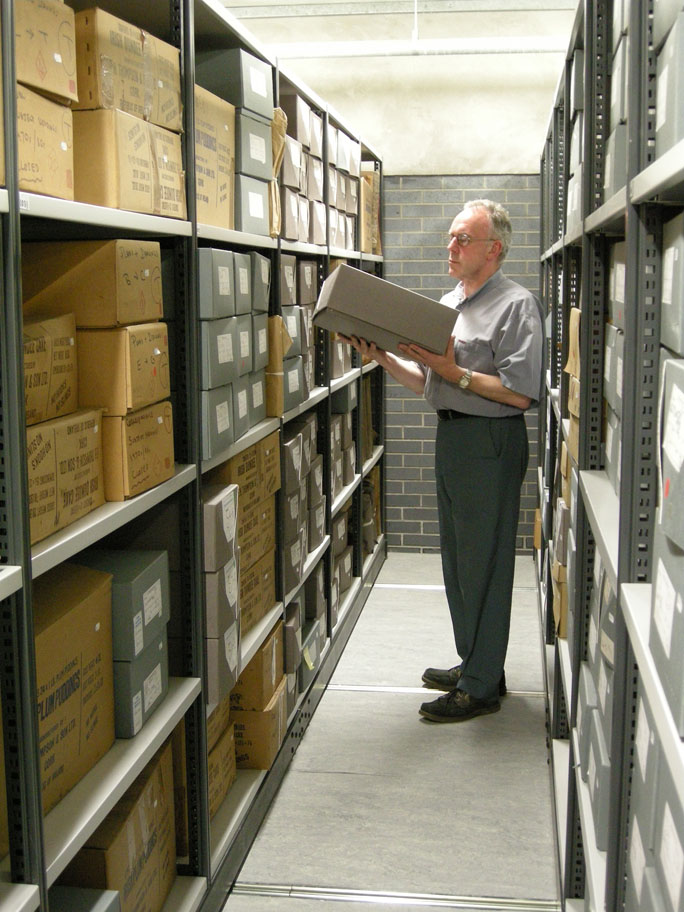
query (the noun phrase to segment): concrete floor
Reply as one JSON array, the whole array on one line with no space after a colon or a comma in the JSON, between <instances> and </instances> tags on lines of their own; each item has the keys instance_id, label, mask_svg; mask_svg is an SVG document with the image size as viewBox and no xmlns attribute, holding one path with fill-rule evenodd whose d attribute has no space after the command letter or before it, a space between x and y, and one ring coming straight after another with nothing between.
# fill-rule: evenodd
<instances>
[{"instance_id":1,"label":"concrete floor","mask_svg":"<svg viewBox=\"0 0 684 912\"><path fill-rule=\"evenodd\" d=\"M482 912L559 910L549 767L547 761L541 639L532 557L518 557L510 644L506 670L509 691L500 712L456 725L434 725L418 716L419 703L439 695L421 687L421 673L427 665L447 667L457 663L441 576L439 555L390 553L347 646L226 903L225 912L404 912L408 909L448 908Z\"/></svg>"}]
</instances>

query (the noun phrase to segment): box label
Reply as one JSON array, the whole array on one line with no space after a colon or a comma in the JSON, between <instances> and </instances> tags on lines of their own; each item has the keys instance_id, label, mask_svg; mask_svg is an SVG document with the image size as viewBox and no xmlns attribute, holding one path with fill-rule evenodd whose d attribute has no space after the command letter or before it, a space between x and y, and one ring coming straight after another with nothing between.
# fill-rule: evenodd
<instances>
[{"instance_id":1,"label":"box label","mask_svg":"<svg viewBox=\"0 0 684 912\"><path fill-rule=\"evenodd\" d=\"M259 408L263 405L264 399L263 381L260 380L254 383L252 387L252 396L253 404L254 408Z\"/></svg>"},{"instance_id":2,"label":"box label","mask_svg":"<svg viewBox=\"0 0 684 912\"><path fill-rule=\"evenodd\" d=\"M146 626L157 617L161 617L162 613L162 588L161 579L159 579L143 593L143 599L145 623Z\"/></svg>"},{"instance_id":3,"label":"box label","mask_svg":"<svg viewBox=\"0 0 684 912\"><path fill-rule=\"evenodd\" d=\"M672 904L675 909L679 908L681 889L682 875L684 871L684 854L670 808L666 801L663 816L663 822L660 845L661 862L665 873L665 880Z\"/></svg>"},{"instance_id":4,"label":"box label","mask_svg":"<svg viewBox=\"0 0 684 912\"><path fill-rule=\"evenodd\" d=\"M220 364L223 364L233 362L234 358L233 351L233 342L232 335L228 334L222 334L217 337L217 344L218 360Z\"/></svg>"},{"instance_id":5,"label":"box label","mask_svg":"<svg viewBox=\"0 0 684 912\"><path fill-rule=\"evenodd\" d=\"M666 656L670 659L673 622L676 602L679 597L676 592L662 559L659 559L657 568L655 588L654 607L654 621L662 642Z\"/></svg>"},{"instance_id":6,"label":"box label","mask_svg":"<svg viewBox=\"0 0 684 912\"><path fill-rule=\"evenodd\" d=\"M238 408L239 418L242 419L246 417L248 410L247 394L246 390L241 390L238 395Z\"/></svg>"},{"instance_id":7,"label":"box label","mask_svg":"<svg viewBox=\"0 0 684 912\"><path fill-rule=\"evenodd\" d=\"M254 67L250 67L249 72L249 83L252 91L256 94L264 98L268 97L266 78L264 72Z\"/></svg>"},{"instance_id":8,"label":"box label","mask_svg":"<svg viewBox=\"0 0 684 912\"><path fill-rule=\"evenodd\" d=\"M133 695L132 703L133 705L133 728L134 734L138 733L142 727L143 716L142 699L142 695L140 690Z\"/></svg>"},{"instance_id":9,"label":"box label","mask_svg":"<svg viewBox=\"0 0 684 912\"><path fill-rule=\"evenodd\" d=\"M235 502L232 495L229 495L224 498L222 505L222 511L223 529L226 540L230 542L234 540L236 525L236 517Z\"/></svg>"},{"instance_id":10,"label":"box label","mask_svg":"<svg viewBox=\"0 0 684 912\"><path fill-rule=\"evenodd\" d=\"M260 220L264 218L264 212L263 199L261 195L252 191L248 192L248 210L251 217Z\"/></svg>"},{"instance_id":11,"label":"box label","mask_svg":"<svg viewBox=\"0 0 684 912\"><path fill-rule=\"evenodd\" d=\"M250 346L250 335L249 331L240 331L240 358L246 358L249 356Z\"/></svg>"},{"instance_id":12,"label":"box label","mask_svg":"<svg viewBox=\"0 0 684 912\"><path fill-rule=\"evenodd\" d=\"M230 412L227 401L223 401L216 406L216 423L219 434L226 432L230 427Z\"/></svg>"},{"instance_id":13,"label":"box label","mask_svg":"<svg viewBox=\"0 0 684 912\"><path fill-rule=\"evenodd\" d=\"M218 292L220 296L230 297L232 293L231 270L226 266L218 266L217 270L218 274Z\"/></svg>"},{"instance_id":14,"label":"box label","mask_svg":"<svg viewBox=\"0 0 684 912\"><path fill-rule=\"evenodd\" d=\"M684 392L680 387L673 385L670 398L669 409L667 413L663 446L663 450L676 471L680 472L684 458Z\"/></svg>"},{"instance_id":15,"label":"box label","mask_svg":"<svg viewBox=\"0 0 684 912\"><path fill-rule=\"evenodd\" d=\"M142 612L138 612L134 615L133 622L134 644L134 653L137 657L144 647L144 628Z\"/></svg>"},{"instance_id":16,"label":"box label","mask_svg":"<svg viewBox=\"0 0 684 912\"><path fill-rule=\"evenodd\" d=\"M143 684L143 695L144 711L146 714L162 694L162 675L161 664L158 664L146 679Z\"/></svg>"}]
</instances>

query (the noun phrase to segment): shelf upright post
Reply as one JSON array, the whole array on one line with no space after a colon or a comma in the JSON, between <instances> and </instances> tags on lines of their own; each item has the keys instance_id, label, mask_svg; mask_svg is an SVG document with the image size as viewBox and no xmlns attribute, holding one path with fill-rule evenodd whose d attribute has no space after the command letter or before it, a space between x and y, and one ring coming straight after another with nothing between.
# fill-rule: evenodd
<instances>
[{"instance_id":1,"label":"shelf upright post","mask_svg":"<svg viewBox=\"0 0 684 912\"><path fill-rule=\"evenodd\" d=\"M610 787L610 812L611 832L607 857L606 908L610 910L623 908L628 838L629 802L634 741L637 670L634 654L621 607L620 586L625 583L649 582L651 578L652 539L657 499L657 414L659 371L660 311L660 221L655 208L645 203L633 205L629 196L630 180L653 160L655 144L655 109L653 97L656 73L656 58L652 40L653 0L630 5L628 79L628 120L631 136L637 137L628 145L626 233L626 287L636 291L626 297L625 322L620 500L621 504L618 538L618 610L616 614L614 688L622 697L614 706L611 738L614 749Z\"/></svg>"},{"instance_id":2,"label":"shelf upright post","mask_svg":"<svg viewBox=\"0 0 684 912\"><path fill-rule=\"evenodd\" d=\"M0 562L22 566L23 588L0 604L0 621L2 625L2 669L1 678L3 730L11 874L12 882L38 885L41 907L46 908L47 890L44 861L43 824L36 705L36 673L34 632L31 605L31 555L28 498L22 495L28 490L25 405L23 385L23 333L20 254L21 249L16 128L16 100L14 91L4 91L3 122L8 212L1 217L3 303L0 333ZM13 87L16 83L14 53L14 5L12 0L2 0L0 11L2 30L2 82L5 87Z\"/></svg>"},{"instance_id":3,"label":"shelf upright post","mask_svg":"<svg viewBox=\"0 0 684 912\"><path fill-rule=\"evenodd\" d=\"M195 175L194 73L195 67L194 0L169 0L173 42L180 49L183 86L184 130L183 141L188 217L192 226L191 237L177 241L174 251L176 312L183 315L183 329L179 334L178 383L177 416L179 425L176 435L183 459L200 467L201 463L199 415L200 411L199 371L197 233ZM187 673L203 680L203 691L185 716L186 739L189 846L188 874L210 878L210 849L205 695L206 673L204 657L204 619L201 569L203 565L200 498L199 494L200 476L196 480L181 492L182 565L180 577L183 590L184 665Z\"/></svg>"}]
</instances>

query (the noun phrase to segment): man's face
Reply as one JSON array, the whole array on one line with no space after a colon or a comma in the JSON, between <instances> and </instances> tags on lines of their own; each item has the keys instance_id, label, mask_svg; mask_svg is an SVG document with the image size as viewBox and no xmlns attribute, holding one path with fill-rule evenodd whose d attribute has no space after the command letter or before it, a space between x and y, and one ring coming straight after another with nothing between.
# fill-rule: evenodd
<instances>
[{"instance_id":1,"label":"man's face","mask_svg":"<svg viewBox=\"0 0 684 912\"><path fill-rule=\"evenodd\" d=\"M500 242L491 239L489 217L486 210L476 208L462 211L453 221L449 231L450 240L447 246L449 261L449 276L463 281L477 279L490 270L497 258L501 247Z\"/></svg>"}]
</instances>

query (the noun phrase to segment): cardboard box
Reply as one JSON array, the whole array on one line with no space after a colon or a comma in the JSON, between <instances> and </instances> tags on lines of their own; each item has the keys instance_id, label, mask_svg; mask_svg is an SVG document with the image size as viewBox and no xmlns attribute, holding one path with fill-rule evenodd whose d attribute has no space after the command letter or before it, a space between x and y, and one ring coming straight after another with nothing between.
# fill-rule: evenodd
<instances>
[{"instance_id":1,"label":"cardboard box","mask_svg":"<svg viewBox=\"0 0 684 912\"><path fill-rule=\"evenodd\" d=\"M249 380L249 376L240 376L233 384L233 416L235 436L236 440L248 432L250 425L250 409L251 385Z\"/></svg>"},{"instance_id":2,"label":"cardboard box","mask_svg":"<svg viewBox=\"0 0 684 912\"><path fill-rule=\"evenodd\" d=\"M278 103L287 116L287 129L288 135L296 140L303 146L308 148L310 144L311 109L308 103L297 94L281 94Z\"/></svg>"},{"instance_id":3,"label":"cardboard box","mask_svg":"<svg viewBox=\"0 0 684 912\"><path fill-rule=\"evenodd\" d=\"M175 470L172 407L168 400L125 415L102 418L105 499L109 501L121 501L140 494L173 476Z\"/></svg>"},{"instance_id":4,"label":"cardboard box","mask_svg":"<svg viewBox=\"0 0 684 912\"><path fill-rule=\"evenodd\" d=\"M242 315L251 314L252 306L252 295L251 286L252 264L249 254L235 251L234 256L234 279L235 309L236 315Z\"/></svg>"},{"instance_id":5,"label":"cardboard box","mask_svg":"<svg viewBox=\"0 0 684 912\"><path fill-rule=\"evenodd\" d=\"M273 100L273 71L270 65L245 50L234 48L229 50L207 51L198 53L196 59L196 70L198 81L208 89L226 98L229 102L237 107L243 107L271 121L274 115Z\"/></svg>"},{"instance_id":6,"label":"cardboard box","mask_svg":"<svg viewBox=\"0 0 684 912\"><path fill-rule=\"evenodd\" d=\"M73 10L60 0L14 0L16 79L21 83L63 103L77 100L76 46L74 16Z\"/></svg>"},{"instance_id":7,"label":"cardboard box","mask_svg":"<svg viewBox=\"0 0 684 912\"><path fill-rule=\"evenodd\" d=\"M210 819L214 817L237 777L234 726L231 722L208 756L208 775L209 813Z\"/></svg>"},{"instance_id":8,"label":"cardboard box","mask_svg":"<svg viewBox=\"0 0 684 912\"><path fill-rule=\"evenodd\" d=\"M97 7L77 13L75 19L79 97L78 103L74 107L78 109L114 108L179 133L183 129L180 75L180 50Z\"/></svg>"},{"instance_id":9,"label":"cardboard box","mask_svg":"<svg viewBox=\"0 0 684 912\"><path fill-rule=\"evenodd\" d=\"M605 150L604 188L604 199L607 200L625 186L627 179L627 162L628 132L626 123L619 123L607 139Z\"/></svg>"},{"instance_id":10,"label":"cardboard box","mask_svg":"<svg viewBox=\"0 0 684 912\"><path fill-rule=\"evenodd\" d=\"M567 638L567 586L566 567L557 560L554 560L552 567L553 608L556 631L559 637L563 638Z\"/></svg>"},{"instance_id":11,"label":"cardboard box","mask_svg":"<svg viewBox=\"0 0 684 912\"><path fill-rule=\"evenodd\" d=\"M239 557L237 555L216 571L203 573L205 600L206 622L206 637L211 638L221 638L224 633L239 617L239 580L238 567Z\"/></svg>"},{"instance_id":12,"label":"cardboard box","mask_svg":"<svg viewBox=\"0 0 684 912\"><path fill-rule=\"evenodd\" d=\"M299 693L304 693L310 685L320 665L320 624L326 620L322 617L309 623L303 630L302 657L298 672Z\"/></svg>"},{"instance_id":13,"label":"cardboard box","mask_svg":"<svg viewBox=\"0 0 684 912\"><path fill-rule=\"evenodd\" d=\"M33 583L33 607L35 642L37 712L43 812L47 812L59 802L111 747L114 741L114 719L112 662L111 575L97 570L64 563L35 579Z\"/></svg>"},{"instance_id":14,"label":"cardboard box","mask_svg":"<svg viewBox=\"0 0 684 912\"><path fill-rule=\"evenodd\" d=\"M103 468L103 434L101 409L78 411L68 416L34 425L27 429L28 486L30 534L32 544L59 530L104 503L105 498Z\"/></svg>"},{"instance_id":15,"label":"cardboard box","mask_svg":"<svg viewBox=\"0 0 684 912\"><path fill-rule=\"evenodd\" d=\"M242 672L231 694L231 714L234 709L262 711L268 704L282 679L284 654L284 637L283 624L280 620L263 644Z\"/></svg>"},{"instance_id":16,"label":"cardboard box","mask_svg":"<svg viewBox=\"0 0 684 912\"><path fill-rule=\"evenodd\" d=\"M655 137L656 157L662 156L665 152L674 147L684 136L684 117L679 103L681 88L684 78L684 17L681 10L677 15L656 61L656 133Z\"/></svg>"},{"instance_id":17,"label":"cardboard box","mask_svg":"<svg viewBox=\"0 0 684 912\"><path fill-rule=\"evenodd\" d=\"M73 117L75 187L74 198L85 203L180 219L186 219L185 184L180 138L177 134L143 121L120 110L75 111Z\"/></svg>"},{"instance_id":18,"label":"cardboard box","mask_svg":"<svg viewBox=\"0 0 684 912\"><path fill-rule=\"evenodd\" d=\"M663 224L662 276L661 287L661 319L660 342L679 355L684 355L684 212Z\"/></svg>"},{"instance_id":19,"label":"cardboard box","mask_svg":"<svg viewBox=\"0 0 684 912\"><path fill-rule=\"evenodd\" d=\"M236 135L235 146L235 172L269 181L273 176L273 163L271 137L271 122L254 115L244 108L239 108L236 113L235 130Z\"/></svg>"},{"instance_id":20,"label":"cardboard box","mask_svg":"<svg viewBox=\"0 0 684 912\"><path fill-rule=\"evenodd\" d=\"M112 574L112 648L114 660L130 660L136 657L161 634L170 617L170 600L168 558L166 551L144 550L120 550L92 548L79 553L77 560L80 564Z\"/></svg>"},{"instance_id":21,"label":"cardboard box","mask_svg":"<svg viewBox=\"0 0 684 912\"><path fill-rule=\"evenodd\" d=\"M215 572L226 565L235 555L237 535L238 500L238 486L234 484L224 485L209 484L202 487L202 499L204 562L204 571Z\"/></svg>"},{"instance_id":22,"label":"cardboard box","mask_svg":"<svg viewBox=\"0 0 684 912\"><path fill-rule=\"evenodd\" d=\"M160 912L176 877L176 853L174 815L174 791L172 750L170 740L154 757L103 822L89 838L61 877L66 884L119 890L122 912Z\"/></svg>"},{"instance_id":23,"label":"cardboard box","mask_svg":"<svg viewBox=\"0 0 684 912\"><path fill-rule=\"evenodd\" d=\"M31 425L75 411L78 407L77 398L78 385L75 323L73 313L57 317L47 318L38 322L24 322L23 328L24 376L24 385L26 424Z\"/></svg>"},{"instance_id":24,"label":"cardboard box","mask_svg":"<svg viewBox=\"0 0 684 912\"><path fill-rule=\"evenodd\" d=\"M283 675L269 703L262 711L248 710L231 710L231 716L235 725L235 738L237 762L238 769L269 769L275 759L286 734L287 727L286 679Z\"/></svg>"},{"instance_id":25,"label":"cardboard box","mask_svg":"<svg viewBox=\"0 0 684 912\"><path fill-rule=\"evenodd\" d=\"M267 367L269 359L269 349L268 316L264 313L253 313L251 317L252 350L253 368L254 372L262 371Z\"/></svg>"},{"instance_id":26,"label":"cardboard box","mask_svg":"<svg viewBox=\"0 0 684 912\"><path fill-rule=\"evenodd\" d=\"M234 272L235 261L233 251L213 248L199 248L198 253L199 281L199 313L200 319L209 320L234 316L236 312Z\"/></svg>"},{"instance_id":27,"label":"cardboard box","mask_svg":"<svg viewBox=\"0 0 684 912\"><path fill-rule=\"evenodd\" d=\"M22 283L25 317L38 313L55 315L73 312L78 328L102 328L159 321L163 313L160 246L156 241L118 239L106 241L31 242L22 245Z\"/></svg>"},{"instance_id":28,"label":"cardboard box","mask_svg":"<svg viewBox=\"0 0 684 912\"><path fill-rule=\"evenodd\" d=\"M570 312L568 328L568 356L564 371L580 380L580 327L581 311L577 308L571 308Z\"/></svg>"},{"instance_id":29,"label":"cardboard box","mask_svg":"<svg viewBox=\"0 0 684 912\"><path fill-rule=\"evenodd\" d=\"M79 368L79 404L83 407L101 407L107 417L122 416L168 397L170 390L168 336L166 324L157 322L99 330L82 330L77 333Z\"/></svg>"},{"instance_id":30,"label":"cardboard box","mask_svg":"<svg viewBox=\"0 0 684 912\"><path fill-rule=\"evenodd\" d=\"M117 738L130 738L135 737L150 717L160 706L168 691L169 666L166 625L164 623L161 633L150 642L133 660L114 660L115 733Z\"/></svg>"},{"instance_id":31,"label":"cardboard box","mask_svg":"<svg viewBox=\"0 0 684 912\"><path fill-rule=\"evenodd\" d=\"M617 242L610 245L609 266L609 305L608 310L611 321L616 327L625 330L625 284L626 262L626 242ZM662 266L665 270L665 260ZM663 244L665 248L665 237Z\"/></svg>"},{"instance_id":32,"label":"cardboard box","mask_svg":"<svg viewBox=\"0 0 684 912\"><path fill-rule=\"evenodd\" d=\"M235 230L266 236L270 236L269 182L241 174L236 174L235 181Z\"/></svg>"},{"instance_id":33,"label":"cardboard box","mask_svg":"<svg viewBox=\"0 0 684 912\"><path fill-rule=\"evenodd\" d=\"M230 383L238 379L238 362L237 327L236 316L214 320L203 320L200 325L201 371L200 383L202 389L212 389Z\"/></svg>"},{"instance_id":34,"label":"cardboard box","mask_svg":"<svg viewBox=\"0 0 684 912\"><path fill-rule=\"evenodd\" d=\"M250 374L246 379L249 385L249 428L253 427L265 420L267 416L266 399L266 379L265 370Z\"/></svg>"},{"instance_id":35,"label":"cardboard box","mask_svg":"<svg viewBox=\"0 0 684 912\"><path fill-rule=\"evenodd\" d=\"M661 374L661 388L664 392L662 407L662 441L661 450L662 492L661 497L663 530L678 547L684 548L684 479L681 469L684 458L684 440L681 433L681 417L684 404L684 361L680 359L665 360Z\"/></svg>"},{"instance_id":36,"label":"cardboard box","mask_svg":"<svg viewBox=\"0 0 684 912\"><path fill-rule=\"evenodd\" d=\"M238 540L240 548L241 564L241 569L247 569L275 546L276 532L276 519L275 496L270 496L247 510L241 517L238 532Z\"/></svg>"},{"instance_id":37,"label":"cardboard box","mask_svg":"<svg viewBox=\"0 0 684 912\"><path fill-rule=\"evenodd\" d=\"M238 376L243 377L252 371L252 321L251 314L241 314L235 318L236 322L237 366Z\"/></svg>"},{"instance_id":38,"label":"cardboard box","mask_svg":"<svg viewBox=\"0 0 684 912\"><path fill-rule=\"evenodd\" d=\"M243 636L263 617L272 609L276 601L275 574L275 551L271 550L261 558L250 568L240 572L240 609L241 635Z\"/></svg>"},{"instance_id":39,"label":"cardboard box","mask_svg":"<svg viewBox=\"0 0 684 912\"><path fill-rule=\"evenodd\" d=\"M398 343L415 343L433 352L443 353L446 349L455 323L453 310L446 306L343 263L323 283L314 315L314 325L346 335L355 335L375 343L383 349L402 355L398 348Z\"/></svg>"},{"instance_id":40,"label":"cardboard box","mask_svg":"<svg viewBox=\"0 0 684 912\"><path fill-rule=\"evenodd\" d=\"M269 309L270 288L271 278L271 263L270 258L251 250L249 254L251 263L251 285L252 295L251 310L255 311L267 313Z\"/></svg>"},{"instance_id":41,"label":"cardboard box","mask_svg":"<svg viewBox=\"0 0 684 912\"><path fill-rule=\"evenodd\" d=\"M207 720L207 747L209 751L215 746L221 736L227 728L230 720L230 698L227 696L214 706L209 713Z\"/></svg>"},{"instance_id":42,"label":"cardboard box","mask_svg":"<svg viewBox=\"0 0 684 912\"><path fill-rule=\"evenodd\" d=\"M75 151L72 139L74 126L71 109L50 100L19 84L16 92L17 114L17 149L19 190L70 200L74 200L75 160Z\"/></svg>"},{"instance_id":43,"label":"cardboard box","mask_svg":"<svg viewBox=\"0 0 684 912\"><path fill-rule=\"evenodd\" d=\"M309 243L317 245L323 245L327 244L326 224L326 208L323 202L315 200L310 200L309 223Z\"/></svg>"},{"instance_id":44,"label":"cardboard box","mask_svg":"<svg viewBox=\"0 0 684 912\"><path fill-rule=\"evenodd\" d=\"M202 459L207 460L226 450L234 442L233 411L233 392L231 383L214 389L201 391L201 421Z\"/></svg>"},{"instance_id":45,"label":"cardboard box","mask_svg":"<svg viewBox=\"0 0 684 912\"><path fill-rule=\"evenodd\" d=\"M195 89L195 163L197 218L198 223L229 229L234 229L235 159L235 107L228 102L197 85Z\"/></svg>"}]
</instances>

